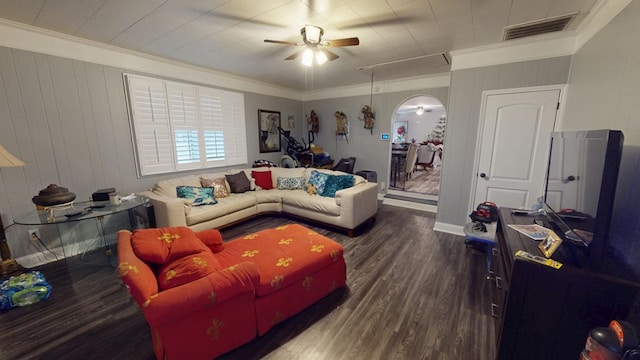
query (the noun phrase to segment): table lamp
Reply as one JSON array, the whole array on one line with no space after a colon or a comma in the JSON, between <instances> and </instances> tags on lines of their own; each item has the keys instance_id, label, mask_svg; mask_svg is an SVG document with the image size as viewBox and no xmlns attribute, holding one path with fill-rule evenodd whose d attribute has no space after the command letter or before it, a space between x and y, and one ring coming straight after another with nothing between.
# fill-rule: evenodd
<instances>
[{"instance_id":1,"label":"table lamp","mask_svg":"<svg viewBox=\"0 0 640 360\"><path fill-rule=\"evenodd\" d=\"M18 274L25 270L16 260L12 259L10 250L7 243L1 216L0 217L0 253L2 260L0 263L0 277L5 277ZM0 168L9 167L25 166L25 163L15 157L0 145Z\"/></svg>"}]
</instances>

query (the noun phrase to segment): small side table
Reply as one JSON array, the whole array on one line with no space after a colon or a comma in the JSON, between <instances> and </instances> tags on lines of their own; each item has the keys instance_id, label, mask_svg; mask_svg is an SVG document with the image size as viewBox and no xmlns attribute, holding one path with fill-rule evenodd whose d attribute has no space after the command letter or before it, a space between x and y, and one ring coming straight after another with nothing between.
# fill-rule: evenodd
<instances>
[{"instance_id":1,"label":"small side table","mask_svg":"<svg viewBox=\"0 0 640 360\"><path fill-rule=\"evenodd\" d=\"M493 253L493 249L496 244L496 238L497 222L488 223L484 223L485 231L478 229L475 222L465 224L464 228L465 238L466 238L465 245L475 244L482 244L486 245L486 256L487 278L490 278Z\"/></svg>"},{"instance_id":2,"label":"small side table","mask_svg":"<svg viewBox=\"0 0 640 360\"><path fill-rule=\"evenodd\" d=\"M107 242L105 234L105 218L117 214L128 211L130 227L135 226L135 209L148 203L148 199L144 197L138 196L130 200L124 201L118 205L111 205L109 201L90 201L73 203L72 208L61 211L55 211L52 219L47 211L35 210L14 219L14 223L22 225L54 225L58 226L63 224L78 223L90 220L96 220L99 234L108 261L111 266L115 266L117 260ZM64 213L71 213L84 210L81 214L67 217ZM63 253L66 259L65 245L60 234L60 239ZM57 233L61 234L59 228Z\"/></svg>"}]
</instances>

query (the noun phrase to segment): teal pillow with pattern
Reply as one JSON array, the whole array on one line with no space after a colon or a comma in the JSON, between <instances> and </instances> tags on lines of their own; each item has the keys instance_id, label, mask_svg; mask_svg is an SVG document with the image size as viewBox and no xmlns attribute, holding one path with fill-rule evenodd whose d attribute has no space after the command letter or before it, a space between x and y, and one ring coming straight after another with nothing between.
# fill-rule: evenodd
<instances>
[{"instance_id":1,"label":"teal pillow with pattern","mask_svg":"<svg viewBox=\"0 0 640 360\"><path fill-rule=\"evenodd\" d=\"M328 178L322 191L318 192L320 196L329 197L335 197L336 192L343 189L349 188L353 186L355 181L354 177L351 175L328 175Z\"/></svg>"},{"instance_id":2,"label":"teal pillow with pattern","mask_svg":"<svg viewBox=\"0 0 640 360\"><path fill-rule=\"evenodd\" d=\"M314 185L318 194L321 194L324 190L326 182L330 175L319 172L316 170L312 170L310 176L309 180L309 184Z\"/></svg>"},{"instance_id":3,"label":"teal pillow with pattern","mask_svg":"<svg viewBox=\"0 0 640 360\"><path fill-rule=\"evenodd\" d=\"M217 203L214 197L213 192L213 188L207 187L178 186L177 185L176 191L179 198L182 198L190 201L192 206L212 205Z\"/></svg>"},{"instance_id":4,"label":"teal pillow with pattern","mask_svg":"<svg viewBox=\"0 0 640 360\"><path fill-rule=\"evenodd\" d=\"M277 177L277 188L281 190L287 190L304 189L305 185L305 176L301 177Z\"/></svg>"}]
</instances>

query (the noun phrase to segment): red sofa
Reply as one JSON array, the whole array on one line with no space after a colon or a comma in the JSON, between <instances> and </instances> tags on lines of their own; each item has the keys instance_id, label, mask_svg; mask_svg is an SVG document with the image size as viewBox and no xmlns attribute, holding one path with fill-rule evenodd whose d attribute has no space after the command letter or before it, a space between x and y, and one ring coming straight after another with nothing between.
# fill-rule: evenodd
<instances>
[{"instance_id":1,"label":"red sofa","mask_svg":"<svg viewBox=\"0 0 640 360\"><path fill-rule=\"evenodd\" d=\"M140 307L150 327L155 355L159 359L212 359L266 333L274 325L294 315L339 287L345 286L346 270L342 247L336 242L300 225L294 224L258 232L224 243L218 230L207 230L196 233L185 227L161 228L118 232L118 270L122 280Z\"/></svg>"}]
</instances>

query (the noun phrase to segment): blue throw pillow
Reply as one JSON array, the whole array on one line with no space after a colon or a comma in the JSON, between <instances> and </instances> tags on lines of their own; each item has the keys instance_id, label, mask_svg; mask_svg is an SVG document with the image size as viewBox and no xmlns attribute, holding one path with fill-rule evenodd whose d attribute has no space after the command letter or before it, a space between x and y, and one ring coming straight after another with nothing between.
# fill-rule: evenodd
<instances>
[{"instance_id":1,"label":"blue throw pillow","mask_svg":"<svg viewBox=\"0 0 640 360\"><path fill-rule=\"evenodd\" d=\"M324 188L323 191L319 192L320 195L326 197L335 197L336 192L339 190L345 189L353 186L355 181L354 177L351 175L329 175Z\"/></svg>"},{"instance_id":2,"label":"blue throw pillow","mask_svg":"<svg viewBox=\"0 0 640 360\"><path fill-rule=\"evenodd\" d=\"M213 195L213 188L207 187L178 186L177 185L176 189L178 197L189 200L193 206L212 205L217 203Z\"/></svg>"},{"instance_id":3,"label":"blue throw pillow","mask_svg":"<svg viewBox=\"0 0 640 360\"><path fill-rule=\"evenodd\" d=\"M309 180L309 184L314 185L318 194L321 194L324 190L326 182L330 175L319 172L316 170L312 170L310 176Z\"/></svg>"}]
</instances>

